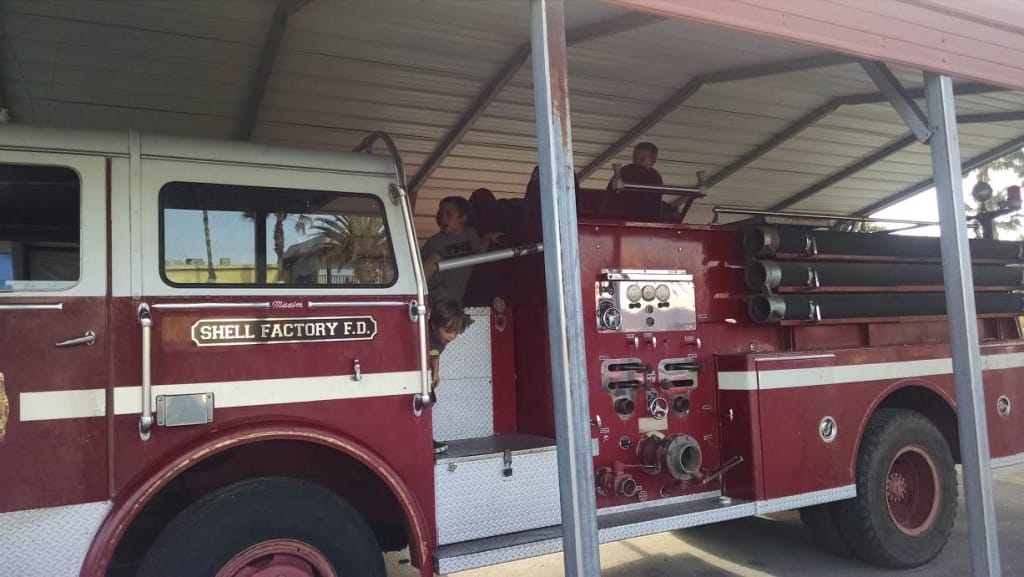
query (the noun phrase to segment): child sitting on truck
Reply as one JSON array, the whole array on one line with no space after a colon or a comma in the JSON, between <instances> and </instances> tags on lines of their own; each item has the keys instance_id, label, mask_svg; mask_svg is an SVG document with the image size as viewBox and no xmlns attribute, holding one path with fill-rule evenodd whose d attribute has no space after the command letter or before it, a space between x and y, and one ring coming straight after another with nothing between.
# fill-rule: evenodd
<instances>
[{"instance_id":1,"label":"child sitting on truck","mask_svg":"<svg viewBox=\"0 0 1024 577\"><path fill-rule=\"evenodd\" d=\"M472 227L466 225L469 209L468 201L464 198L456 196L448 196L440 202L437 215L440 231L428 239L421 250L425 273L428 283L428 304L433 305L444 300L453 300L461 307L472 268L466 267L440 272L439 265L442 260L486 251L491 243L497 241L503 234L499 232L488 232L482 239Z\"/></svg>"},{"instance_id":2,"label":"child sitting on truck","mask_svg":"<svg viewBox=\"0 0 1024 577\"><path fill-rule=\"evenodd\" d=\"M440 356L448 344L454 340L468 328L473 321L454 300L446 299L437 302L431 309L429 315L430 332L429 337L429 360L432 377L432 385L435 389L440 384ZM447 450L447 444L434 440L434 453L441 453ZM431 401L436 402L436 397L432 390L431 395Z\"/></svg>"}]
</instances>

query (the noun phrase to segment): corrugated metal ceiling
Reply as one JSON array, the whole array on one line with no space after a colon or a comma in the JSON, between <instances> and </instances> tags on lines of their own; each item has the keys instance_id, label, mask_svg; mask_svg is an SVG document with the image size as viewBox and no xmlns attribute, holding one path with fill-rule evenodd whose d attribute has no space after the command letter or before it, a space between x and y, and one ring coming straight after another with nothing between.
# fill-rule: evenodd
<instances>
[{"instance_id":1,"label":"corrugated metal ceiling","mask_svg":"<svg viewBox=\"0 0 1024 577\"><path fill-rule=\"evenodd\" d=\"M221 2L83 2L4 0L0 3L0 71L4 96L16 122L58 126L140 130L218 138L238 135L278 4L269 0ZM253 141L347 151L373 129L392 133L404 154L409 175L415 175L482 90L529 39L528 3L520 1L409 0L286 0L299 10L289 17L252 127ZM584 167L690 81L707 80L700 89L635 139L655 141L661 149L658 167L668 184L693 185L697 169L713 175L832 99L878 91L856 62L715 83L715 74L821 55L821 50L690 22L661 20L575 43L569 50L571 105L576 166ZM910 134L887 102L845 104L716 184L690 220L708 219L715 204L767 208L785 203ZM421 186L416 210L422 234L431 234L437 200L487 186L500 197L521 196L536 158L531 80L528 62L515 74ZM914 142L790 206L793 210L855 212L923 182L931 174L927 147ZM975 157L1024 136L1024 120L962 125L960 139L963 159ZM959 115L1024 111L1023 94L1001 91L958 96ZM591 1L567 0L567 29L580 30L627 16L623 9ZM585 186L602 188L611 174L611 162L629 162L628 146L583 181ZM893 72L910 89L921 88L920 72L894 65Z\"/></svg>"}]
</instances>

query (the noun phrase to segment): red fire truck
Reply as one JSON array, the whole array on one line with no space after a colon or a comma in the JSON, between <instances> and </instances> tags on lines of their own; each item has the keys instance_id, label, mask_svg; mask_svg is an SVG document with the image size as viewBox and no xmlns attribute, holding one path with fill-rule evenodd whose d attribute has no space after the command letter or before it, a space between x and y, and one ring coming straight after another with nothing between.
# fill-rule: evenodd
<instances>
[{"instance_id":1,"label":"red fire truck","mask_svg":"<svg viewBox=\"0 0 1024 577\"><path fill-rule=\"evenodd\" d=\"M126 134L72 132L5 126L0 136L0 544L5 574L110 576L384 575L381 551L407 547L423 575L452 572L560 550L561 535L542 262L538 254L477 267L474 275L495 275L499 289L466 296L468 305L487 305L500 295L508 306L469 306L476 322L444 352L436 405L428 401L423 278L399 161L393 155L343 154ZM715 226L632 222L583 204L579 238L594 470L601 542L796 508L825 544L887 567L913 567L930 561L945 544L956 512L957 428L937 240L769 224ZM1024 346L1020 329L1023 244L981 240L973 244L992 466L1024 462L1019 412ZM537 241L528 219L507 243ZM434 456L431 439L448 441L448 452Z\"/></svg>"}]
</instances>

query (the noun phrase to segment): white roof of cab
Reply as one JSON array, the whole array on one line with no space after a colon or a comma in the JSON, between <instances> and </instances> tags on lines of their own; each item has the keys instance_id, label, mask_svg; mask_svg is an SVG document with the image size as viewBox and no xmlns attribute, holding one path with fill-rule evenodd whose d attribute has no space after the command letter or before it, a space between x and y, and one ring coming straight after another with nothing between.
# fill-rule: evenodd
<instances>
[{"instance_id":1,"label":"white roof of cab","mask_svg":"<svg viewBox=\"0 0 1024 577\"><path fill-rule=\"evenodd\" d=\"M372 174L394 175L394 165L390 157L360 153L291 148L247 142L142 134L140 138L142 157L205 161ZM91 131L17 125L6 125L0 131L0 149L15 150L34 150L80 154L128 157L130 132Z\"/></svg>"}]
</instances>

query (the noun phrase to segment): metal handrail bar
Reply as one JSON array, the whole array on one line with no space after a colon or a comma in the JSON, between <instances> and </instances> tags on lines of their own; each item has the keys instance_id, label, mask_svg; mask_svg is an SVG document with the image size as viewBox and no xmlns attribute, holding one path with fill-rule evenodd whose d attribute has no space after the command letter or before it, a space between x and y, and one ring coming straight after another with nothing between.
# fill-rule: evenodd
<instances>
[{"instance_id":1,"label":"metal handrail bar","mask_svg":"<svg viewBox=\"0 0 1024 577\"><path fill-rule=\"evenodd\" d=\"M789 218L802 218L828 220L837 220L864 223L868 222L877 223L910 224L916 227L931 226L938 226L938 222L918 221L903 219L874 218L870 217L812 213L784 211L768 211L725 206L716 206L712 209L715 217L712 223L717 223L719 214L730 214L754 216L771 216Z\"/></svg>"}]
</instances>

